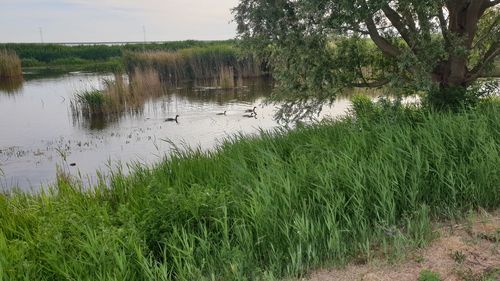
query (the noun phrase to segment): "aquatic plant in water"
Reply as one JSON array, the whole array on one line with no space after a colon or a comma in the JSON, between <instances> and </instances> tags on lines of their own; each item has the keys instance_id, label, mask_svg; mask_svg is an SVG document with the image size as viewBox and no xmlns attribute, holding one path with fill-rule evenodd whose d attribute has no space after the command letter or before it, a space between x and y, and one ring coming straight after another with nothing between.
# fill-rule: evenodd
<instances>
[{"instance_id":1,"label":"aquatic plant in water","mask_svg":"<svg viewBox=\"0 0 500 281\"><path fill-rule=\"evenodd\" d=\"M0 50L0 80L18 80L22 79L23 73L22 75L21 61L17 55L14 51L6 50Z\"/></svg>"},{"instance_id":2,"label":"aquatic plant in water","mask_svg":"<svg viewBox=\"0 0 500 281\"><path fill-rule=\"evenodd\" d=\"M148 99L161 96L165 93L158 74L154 69L136 69L130 76L130 82L126 80L122 74L115 74L114 79L102 79L103 89L94 89L86 90L76 93L71 103L72 112L75 117L83 116L86 117L95 117L99 115L106 115L119 113L130 110L134 110L140 108Z\"/></svg>"}]
</instances>

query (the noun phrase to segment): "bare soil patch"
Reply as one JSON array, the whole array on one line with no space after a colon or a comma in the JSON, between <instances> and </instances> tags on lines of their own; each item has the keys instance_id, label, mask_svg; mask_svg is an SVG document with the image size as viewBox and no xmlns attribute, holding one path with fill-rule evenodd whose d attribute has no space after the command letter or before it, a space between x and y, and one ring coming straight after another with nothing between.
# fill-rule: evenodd
<instances>
[{"instance_id":1,"label":"bare soil patch","mask_svg":"<svg viewBox=\"0 0 500 281\"><path fill-rule=\"evenodd\" d=\"M430 243L428 247L416 250L408 255L403 261L396 264L390 264L382 258L363 265L352 264L340 269L318 270L302 280L313 281L335 281L339 280L360 281L418 280L420 273L424 270L429 270L438 273L443 281L481 281L500 280L500 212L488 213L482 211L469 216L465 221L458 223L441 223L435 227L439 238Z\"/></svg>"}]
</instances>

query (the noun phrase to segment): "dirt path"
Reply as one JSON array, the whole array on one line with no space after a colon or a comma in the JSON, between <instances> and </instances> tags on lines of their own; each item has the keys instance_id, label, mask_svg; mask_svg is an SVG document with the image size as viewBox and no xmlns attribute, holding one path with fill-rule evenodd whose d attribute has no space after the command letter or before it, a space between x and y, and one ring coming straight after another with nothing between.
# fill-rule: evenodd
<instances>
[{"instance_id":1,"label":"dirt path","mask_svg":"<svg viewBox=\"0 0 500 281\"><path fill-rule=\"evenodd\" d=\"M442 281L500 281L500 211L493 214L483 212L472 216L460 224L449 224L436 227L439 237L426 248L411 253L405 261L391 265L384 261L374 261L366 265L350 265L343 269L321 270L312 273L310 277L302 280L313 281L335 281L339 280L360 281L418 280L421 271L430 270L439 274Z\"/></svg>"}]
</instances>

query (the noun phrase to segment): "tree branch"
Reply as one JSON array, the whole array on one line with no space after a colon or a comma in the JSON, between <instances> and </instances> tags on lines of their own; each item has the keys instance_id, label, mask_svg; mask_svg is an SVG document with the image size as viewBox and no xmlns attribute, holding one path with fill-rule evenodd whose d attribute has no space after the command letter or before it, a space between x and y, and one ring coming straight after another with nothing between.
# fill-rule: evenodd
<instances>
[{"instance_id":1,"label":"tree branch","mask_svg":"<svg viewBox=\"0 0 500 281\"><path fill-rule=\"evenodd\" d=\"M373 19L373 14L366 16L365 22L367 29L372 40L383 53L387 56L395 58L401 55L402 53L397 47L392 44L386 39L380 35ZM362 8L368 11L367 0L363 0L361 3Z\"/></svg>"},{"instance_id":2,"label":"tree branch","mask_svg":"<svg viewBox=\"0 0 500 281\"><path fill-rule=\"evenodd\" d=\"M491 31L499 24L500 20L500 16L497 16L493 22L486 30L485 34L481 36L481 37L477 39L475 44L473 45L471 49L474 49L481 45L482 41L491 36Z\"/></svg>"},{"instance_id":3,"label":"tree branch","mask_svg":"<svg viewBox=\"0 0 500 281\"><path fill-rule=\"evenodd\" d=\"M481 76L483 71L487 64L494 60L496 56L500 55L500 43L497 41L492 44L488 50L484 55L483 58L468 74L467 82L470 82L475 80Z\"/></svg>"},{"instance_id":4,"label":"tree branch","mask_svg":"<svg viewBox=\"0 0 500 281\"><path fill-rule=\"evenodd\" d=\"M382 10L386 16L391 22L392 24L398 31L409 47L412 49L414 48L414 41L409 31L406 27L401 16L387 4L382 9Z\"/></svg>"},{"instance_id":5,"label":"tree branch","mask_svg":"<svg viewBox=\"0 0 500 281\"><path fill-rule=\"evenodd\" d=\"M487 9L483 9L485 3L489 2L485 0L474 0L476 1L471 1L467 8L466 19L466 24L465 29L467 33L468 37L467 44L469 48L471 47L475 36L477 31L477 25L479 20L486 10Z\"/></svg>"},{"instance_id":6,"label":"tree branch","mask_svg":"<svg viewBox=\"0 0 500 281\"><path fill-rule=\"evenodd\" d=\"M401 51L387 40L381 36L380 36L373 20L370 16L369 18L366 19L365 23L367 27L369 34L371 38L374 42L381 50L385 55L392 57L397 57L401 55Z\"/></svg>"},{"instance_id":7,"label":"tree branch","mask_svg":"<svg viewBox=\"0 0 500 281\"><path fill-rule=\"evenodd\" d=\"M447 21L444 15L443 8L444 7L439 7L438 12L438 17L442 34L445 41L447 51L448 49L449 51L452 47L452 45L449 32L447 25Z\"/></svg>"},{"instance_id":8,"label":"tree branch","mask_svg":"<svg viewBox=\"0 0 500 281\"><path fill-rule=\"evenodd\" d=\"M411 13L411 10L410 12L408 7L407 9L402 9L400 12L404 17L405 18L411 33L417 34L415 33L419 32L417 30L416 24Z\"/></svg>"},{"instance_id":9,"label":"tree branch","mask_svg":"<svg viewBox=\"0 0 500 281\"><path fill-rule=\"evenodd\" d=\"M383 86L389 83L389 80L385 79L381 79L383 80L372 81L372 82L352 83L351 85L352 87L361 88L374 88Z\"/></svg>"}]
</instances>

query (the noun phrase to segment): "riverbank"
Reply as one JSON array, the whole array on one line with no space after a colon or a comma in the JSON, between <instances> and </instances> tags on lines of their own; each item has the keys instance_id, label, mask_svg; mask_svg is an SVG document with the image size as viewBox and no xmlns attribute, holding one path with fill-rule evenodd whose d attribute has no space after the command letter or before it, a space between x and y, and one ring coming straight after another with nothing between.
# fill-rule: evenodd
<instances>
[{"instance_id":1,"label":"riverbank","mask_svg":"<svg viewBox=\"0 0 500 281\"><path fill-rule=\"evenodd\" d=\"M137 167L131 176L126 177L117 172L109 185L104 182L91 191L85 190L62 174L52 192L37 195L15 194L0 196L0 279L87 280L269 280L300 276L309 270L320 266L353 262L366 263L375 252L395 257L404 254L407 248L425 246L433 237L431 221L458 217L475 208L498 209L500 205L499 181L500 104L496 101L481 104L480 108L459 113L439 113L411 108L385 107L363 104L363 110L358 106L358 118L347 118L281 132L265 133L256 138L236 137L210 153L197 150L176 153L155 168Z\"/></svg>"}]
</instances>

